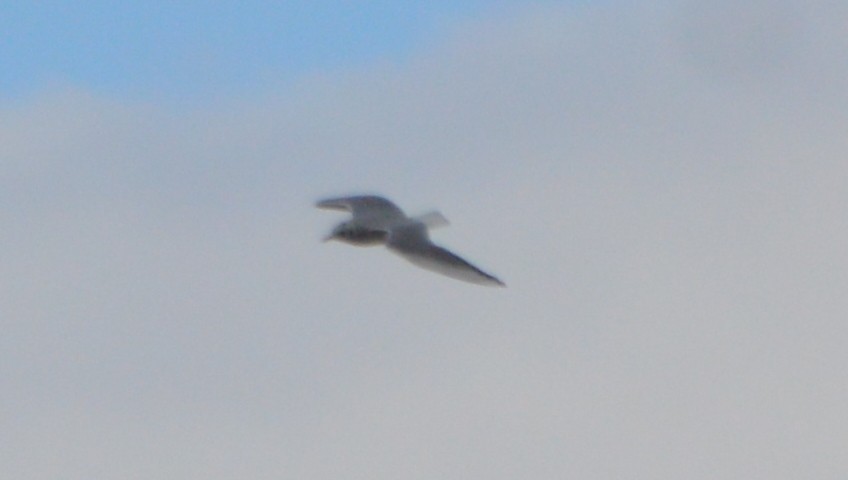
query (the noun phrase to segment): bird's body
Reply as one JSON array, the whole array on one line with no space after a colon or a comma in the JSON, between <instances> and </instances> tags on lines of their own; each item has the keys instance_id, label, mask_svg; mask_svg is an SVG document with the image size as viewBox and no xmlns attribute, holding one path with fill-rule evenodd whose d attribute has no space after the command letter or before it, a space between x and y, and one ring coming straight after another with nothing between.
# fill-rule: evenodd
<instances>
[{"instance_id":1,"label":"bird's body","mask_svg":"<svg viewBox=\"0 0 848 480\"><path fill-rule=\"evenodd\" d=\"M369 246L384 245L388 237L388 232L381 230L370 229L357 226L347 226L346 224L345 228L339 230L333 238L358 246Z\"/></svg>"},{"instance_id":2,"label":"bird's body","mask_svg":"<svg viewBox=\"0 0 848 480\"><path fill-rule=\"evenodd\" d=\"M435 211L418 217L408 218L401 209L385 198L374 196L352 196L322 200L317 203L318 208L348 211L352 213L352 219L341 223L335 227L326 240L338 240L358 246L384 245L392 251L418 266L456 279L478 284L504 286L503 282L447 250L432 243L429 238L428 228L448 224L442 215Z\"/></svg>"}]
</instances>

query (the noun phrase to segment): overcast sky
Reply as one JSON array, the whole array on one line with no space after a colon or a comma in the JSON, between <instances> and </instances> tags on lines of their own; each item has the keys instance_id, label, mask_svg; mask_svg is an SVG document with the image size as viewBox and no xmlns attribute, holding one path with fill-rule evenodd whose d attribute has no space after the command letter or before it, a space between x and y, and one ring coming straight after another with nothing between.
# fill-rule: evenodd
<instances>
[{"instance_id":1,"label":"overcast sky","mask_svg":"<svg viewBox=\"0 0 848 480\"><path fill-rule=\"evenodd\" d=\"M643 2L427 2L288 2L280 9L249 1L211 10L202 2L121 7L93 1L70 7L2 6L4 40L0 60L0 472L13 479L650 479L843 479L848 471L848 298L848 36L848 6L823 0L675 1ZM416 268L381 248L361 249L319 241L344 215L313 208L321 197L366 192L386 195L412 214L437 208L453 223L432 238L507 282L507 289L481 288Z\"/></svg>"}]
</instances>

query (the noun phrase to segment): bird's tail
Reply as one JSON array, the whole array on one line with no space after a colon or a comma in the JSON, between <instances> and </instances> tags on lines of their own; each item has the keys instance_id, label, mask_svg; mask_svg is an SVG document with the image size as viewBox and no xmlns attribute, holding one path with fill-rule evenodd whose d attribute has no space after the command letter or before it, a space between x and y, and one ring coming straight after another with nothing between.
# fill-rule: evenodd
<instances>
[{"instance_id":1,"label":"bird's tail","mask_svg":"<svg viewBox=\"0 0 848 480\"><path fill-rule=\"evenodd\" d=\"M411 217L412 220L422 223L430 229L448 226L449 222L440 212L436 211L430 211L423 214Z\"/></svg>"}]
</instances>

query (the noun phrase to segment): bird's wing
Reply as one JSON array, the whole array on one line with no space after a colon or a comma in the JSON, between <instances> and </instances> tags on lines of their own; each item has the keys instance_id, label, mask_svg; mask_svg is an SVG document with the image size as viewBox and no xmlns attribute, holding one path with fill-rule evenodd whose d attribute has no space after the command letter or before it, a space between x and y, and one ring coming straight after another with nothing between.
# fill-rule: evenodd
<instances>
[{"instance_id":1,"label":"bird's wing","mask_svg":"<svg viewBox=\"0 0 848 480\"><path fill-rule=\"evenodd\" d=\"M404 225L394 228L390 231L386 245L391 250L417 266L432 271L460 280L483 285L498 286L506 286L501 280L485 272L448 250L430 242L424 224L417 223Z\"/></svg>"},{"instance_id":2,"label":"bird's wing","mask_svg":"<svg viewBox=\"0 0 848 480\"><path fill-rule=\"evenodd\" d=\"M449 221L438 211L430 211L423 214L412 217L411 220L423 223L425 225L430 229L435 228L443 227L449 225Z\"/></svg>"},{"instance_id":3,"label":"bird's wing","mask_svg":"<svg viewBox=\"0 0 848 480\"><path fill-rule=\"evenodd\" d=\"M369 195L365 196L354 196L326 199L315 203L318 208L352 212L353 221L367 228L385 229L394 224L407 221L407 217L402 210L390 201L382 197Z\"/></svg>"}]
</instances>

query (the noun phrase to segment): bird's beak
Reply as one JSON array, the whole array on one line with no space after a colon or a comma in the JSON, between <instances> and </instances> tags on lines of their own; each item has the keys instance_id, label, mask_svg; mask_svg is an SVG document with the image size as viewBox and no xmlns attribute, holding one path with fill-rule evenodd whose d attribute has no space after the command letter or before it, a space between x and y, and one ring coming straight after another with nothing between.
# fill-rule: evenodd
<instances>
[{"instance_id":1,"label":"bird's beak","mask_svg":"<svg viewBox=\"0 0 848 480\"><path fill-rule=\"evenodd\" d=\"M331 233L322 238L322 242L325 243L334 239L335 235L331 231Z\"/></svg>"}]
</instances>

